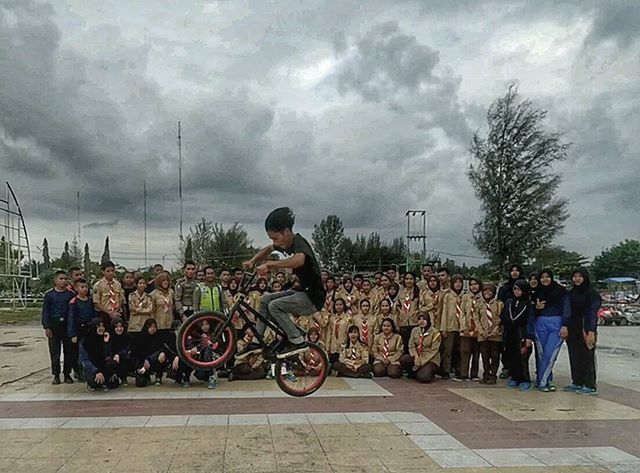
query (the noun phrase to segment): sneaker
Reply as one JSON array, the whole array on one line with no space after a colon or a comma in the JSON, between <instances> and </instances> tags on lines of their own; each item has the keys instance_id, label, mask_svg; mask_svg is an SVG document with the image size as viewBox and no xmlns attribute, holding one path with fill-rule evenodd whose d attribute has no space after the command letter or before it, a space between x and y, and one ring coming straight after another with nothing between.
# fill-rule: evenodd
<instances>
[{"instance_id":1,"label":"sneaker","mask_svg":"<svg viewBox=\"0 0 640 473\"><path fill-rule=\"evenodd\" d=\"M101 389L104 392L108 392L109 390L109 388L105 385L103 385Z\"/></svg>"},{"instance_id":2,"label":"sneaker","mask_svg":"<svg viewBox=\"0 0 640 473\"><path fill-rule=\"evenodd\" d=\"M508 379L509 377L509 371L507 369L503 369L499 376L500 379Z\"/></svg>"},{"instance_id":3,"label":"sneaker","mask_svg":"<svg viewBox=\"0 0 640 473\"><path fill-rule=\"evenodd\" d=\"M583 386L577 385L572 383L572 384L566 386L562 388L562 391L565 392L575 392L580 390Z\"/></svg>"},{"instance_id":4,"label":"sneaker","mask_svg":"<svg viewBox=\"0 0 640 473\"><path fill-rule=\"evenodd\" d=\"M468 380L468 378L466 377L458 376L454 375L451 379L456 382L462 382Z\"/></svg>"},{"instance_id":5,"label":"sneaker","mask_svg":"<svg viewBox=\"0 0 640 473\"><path fill-rule=\"evenodd\" d=\"M598 392L597 388L592 388L587 386L583 386L582 388L576 391L575 392L579 394L586 395L596 395L599 393Z\"/></svg>"},{"instance_id":6,"label":"sneaker","mask_svg":"<svg viewBox=\"0 0 640 473\"><path fill-rule=\"evenodd\" d=\"M553 382L549 382L548 385L550 393L551 392L556 392L557 389L555 384Z\"/></svg>"},{"instance_id":7,"label":"sneaker","mask_svg":"<svg viewBox=\"0 0 640 473\"><path fill-rule=\"evenodd\" d=\"M476 381L474 382L480 381L480 378L477 376L474 377L473 378L472 376L471 381Z\"/></svg>"},{"instance_id":8,"label":"sneaker","mask_svg":"<svg viewBox=\"0 0 640 473\"><path fill-rule=\"evenodd\" d=\"M155 381L155 385L158 386L162 384L162 377L160 376L156 376Z\"/></svg>"},{"instance_id":9,"label":"sneaker","mask_svg":"<svg viewBox=\"0 0 640 473\"><path fill-rule=\"evenodd\" d=\"M273 374L269 371L266 376L266 379L269 380L273 380L274 378Z\"/></svg>"},{"instance_id":10,"label":"sneaker","mask_svg":"<svg viewBox=\"0 0 640 473\"><path fill-rule=\"evenodd\" d=\"M517 381L512 379L507 382L507 387L510 388L516 388L518 387L520 383Z\"/></svg>"},{"instance_id":11,"label":"sneaker","mask_svg":"<svg viewBox=\"0 0 640 473\"><path fill-rule=\"evenodd\" d=\"M86 385L87 389L87 391L92 392L94 392L96 389L88 385Z\"/></svg>"},{"instance_id":12,"label":"sneaker","mask_svg":"<svg viewBox=\"0 0 640 473\"><path fill-rule=\"evenodd\" d=\"M120 386L124 387L128 386L128 381L126 377L121 379L120 380Z\"/></svg>"},{"instance_id":13,"label":"sneaker","mask_svg":"<svg viewBox=\"0 0 640 473\"><path fill-rule=\"evenodd\" d=\"M65 375L64 378L64 383L67 384L74 384L74 380L72 379L70 375Z\"/></svg>"},{"instance_id":14,"label":"sneaker","mask_svg":"<svg viewBox=\"0 0 640 473\"><path fill-rule=\"evenodd\" d=\"M441 376L442 379L445 380L449 380L450 378L450 374L448 373L442 373Z\"/></svg>"},{"instance_id":15,"label":"sneaker","mask_svg":"<svg viewBox=\"0 0 640 473\"><path fill-rule=\"evenodd\" d=\"M52 383L50 384L55 385L59 385L61 383L59 375L55 375L54 377L53 375Z\"/></svg>"},{"instance_id":16,"label":"sneaker","mask_svg":"<svg viewBox=\"0 0 640 473\"><path fill-rule=\"evenodd\" d=\"M209 377L207 388L210 389L215 389L217 386L217 380L215 377L211 376L212 377Z\"/></svg>"},{"instance_id":17,"label":"sneaker","mask_svg":"<svg viewBox=\"0 0 640 473\"><path fill-rule=\"evenodd\" d=\"M533 388L532 383L528 382L521 382L519 386L519 390L523 392L528 392L532 390Z\"/></svg>"},{"instance_id":18,"label":"sneaker","mask_svg":"<svg viewBox=\"0 0 640 473\"><path fill-rule=\"evenodd\" d=\"M277 359L284 359L292 356L296 354L302 353L308 350L309 346L307 342L303 341L302 343L296 344L292 343L288 343L282 348L277 352Z\"/></svg>"},{"instance_id":19,"label":"sneaker","mask_svg":"<svg viewBox=\"0 0 640 473\"><path fill-rule=\"evenodd\" d=\"M496 377L490 377L486 382L486 384L491 385L496 385L497 381L495 378Z\"/></svg>"},{"instance_id":20,"label":"sneaker","mask_svg":"<svg viewBox=\"0 0 640 473\"><path fill-rule=\"evenodd\" d=\"M550 392L550 389L548 385L541 387L538 388L540 392L544 392L546 393Z\"/></svg>"},{"instance_id":21,"label":"sneaker","mask_svg":"<svg viewBox=\"0 0 640 473\"><path fill-rule=\"evenodd\" d=\"M287 372L285 376L286 379L291 382L297 382L298 380L294 373L290 372Z\"/></svg>"},{"instance_id":22,"label":"sneaker","mask_svg":"<svg viewBox=\"0 0 640 473\"><path fill-rule=\"evenodd\" d=\"M191 385L190 381L183 381L182 383L182 387L185 388L190 388L192 387L192 383Z\"/></svg>"},{"instance_id":23,"label":"sneaker","mask_svg":"<svg viewBox=\"0 0 640 473\"><path fill-rule=\"evenodd\" d=\"M74 376L76 380L76 381L81 382L85 382L85 380L82 374L83 373L75 372L74 371Z\"/></svg>"},{"instance_id":24,"label":"sneaker","mask_svg":"<svg viewBox=\"0 0 640 473\"><path fill-rule=\"evenodd\" d=\"M233 372L230 372L227 380L229 381L227 382L233 382L235 380L235 376Z\"/></svg>"}]
</instances>

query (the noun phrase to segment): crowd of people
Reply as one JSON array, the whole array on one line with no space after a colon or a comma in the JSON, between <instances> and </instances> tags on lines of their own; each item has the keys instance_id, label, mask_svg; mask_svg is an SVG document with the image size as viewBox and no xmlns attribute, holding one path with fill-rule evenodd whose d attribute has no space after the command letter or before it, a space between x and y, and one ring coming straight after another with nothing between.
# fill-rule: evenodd
<instances>
[{"instance_id":1,"label":"crowd of people","mask_svg":"<svg viewBox=\"0 0 640 473\"><path fill-rule=\"evenodd\" d=\"M410 271L399 275L393 267L366 277L362 274L335 276L324 271L320 272L325 294L324 307L309 316L290 315L305 338L325 349L336 376L410 378L426 384L437 378L495 384L498 376L508 378L507 387L528 391L535 387L544 392L554 392L553 367L564 340L568 345L572 383L563 389L584 394L597 394L595 358L597 311L601 303L598 293L592 288L587 270L580 268L574 271L570 290L555 281L551 270L545 269L526 277L518 265L511 266L509 279L498 287L494 284L450 274L448 268L424 264L419 278ZM243 272L239 269L217 271L211 266L200 268L187 260L180 278L174 281L161 265L154 265L152 280L138 272L125 272L118 280L113 262L102 263L102 278L90 288L79 267L55 273L54 287L45 294L42 318L49 344L54 384L73 383L74 378L85 381L89 389L112 389L134 378L137 387L161 383L165 376L188 388L194 377L213 389L221 376L233 380L269 378L274 373L259 351L245 349L255 342L252 328L244 325L240 314L233 314L233 323L239 335L236 355L226 368L215 371L193 370L177 356L175 329L194 313L205 310L223 311L233 306ZM260 277L247 295L251 305L258 311L272 293L298 288L297 276L279 271L268 278ZM535 353L535 376L530 375L529 359ZM211 329L204 324L199 329L205 333ZM64 350L62 373L60 358Z\"/></svg>"}]
</instances>

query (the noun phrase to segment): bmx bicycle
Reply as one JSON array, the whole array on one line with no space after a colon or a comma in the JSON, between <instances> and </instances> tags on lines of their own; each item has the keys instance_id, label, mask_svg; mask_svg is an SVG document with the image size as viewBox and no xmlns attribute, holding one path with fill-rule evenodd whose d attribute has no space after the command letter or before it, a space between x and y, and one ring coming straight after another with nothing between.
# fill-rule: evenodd
<instances>
[{"instance_id":1,"label":"bmx bicycle","mask_svg":"<svg viewBox=\"0 0 640 473\"><path fill-rule=\"evenodd\" d=\"M224 312L210 311L197 312L189 317L180 327L177 338L177 351L180 358L193 369L210 370L222 367L236 352L237 333L232 321L234 314L238 314L252 330L258 343L253 346L253 351L261 350L266 363L275 363L274 377L280 389L290 396L301 397L309 395L321 388L329 373L330 367L326 353L315 344L310 343L307 351L282 359L276 358L276 351L280 345L287 343L287 335L281 328L255 310L247 301L248 291L256 276L256 273L244 273L233 307ZM248 313L252 314L256 320L260 320L276 334L276 342L268 345L256 329L255 323L248 317ZM206 333L200 329L205 320L210 327Z\"/></svg>"}]
</instances>

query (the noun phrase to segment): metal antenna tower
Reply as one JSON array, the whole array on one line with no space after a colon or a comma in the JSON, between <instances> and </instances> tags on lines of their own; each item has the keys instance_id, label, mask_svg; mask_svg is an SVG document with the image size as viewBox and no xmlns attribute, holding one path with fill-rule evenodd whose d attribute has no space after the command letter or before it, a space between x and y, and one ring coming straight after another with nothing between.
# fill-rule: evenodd
<instances>
[{"instance_id":1,"label":"metal antenna tower","mask_svg":"<svg viewBox=\"0 0 640 473\"><path fill-rule=\"evenodd\" d=\"M411 261L412 250L411 243L414 241L422 242L422 251L420 264L426 260L427 248L426 219L426 210L408 210L405 215L407 219L407 236L406 270L408 271L411 263L415 261Z\"/></svg>"},{"instance_id":2,"label":"metal antenna tower","mask_svg":"<svg viewBox=\"0 0 640 473\"><path fill-rule=\"evenodd\" d=\"M179 168L179 202L180 210L179 215L180 219L179 226L179 233L180 241L183 242L183 204L182 181L182 161L181 138L181 123L179 120L177 123L177 140L178 146Z\"/></svg>"}]
</instances>

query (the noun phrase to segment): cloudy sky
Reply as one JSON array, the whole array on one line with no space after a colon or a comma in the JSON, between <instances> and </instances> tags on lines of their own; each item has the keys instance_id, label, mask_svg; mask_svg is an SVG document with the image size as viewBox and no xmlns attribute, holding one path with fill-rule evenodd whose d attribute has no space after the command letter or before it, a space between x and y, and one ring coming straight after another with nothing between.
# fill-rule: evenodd
<instances>
[{"instance_id":1,"label":"cloudy sky","mask_svg":"<svg viewBox=\"0 0 640 473\"><path fill-rule=\"evenodd\" d=\"M442 1L194 1L0 0L0 175L12 184L21 202L34 249L46 235L55 255L76 231L75 192L81 192L83 239L91 244L93 258L99 258L104 236L111 235L113 258L133 268L142 261L142 182L146 180L149 193L149 259L174 259L178 229L176 120L183 122L185 227L204 217L227 225L239 220L259 245L267 241L261 226L266 213L276 206L291 205L298 215L298 229L305 234L328 213L341 215L348 233L378 231L387 239L405 231L404 212L411 207L428 210L430 248L476 256L470 233L479 208L465 175L472 132L483 129L486 109L516 79L522 96L549 110L547 125L574 143L567 161L557 167L565 175L560 194L570 199L571 218L557 243L590 256L623 239L640 237L640 81L640 5L635 1L516 2Z\"/></svg>"}]
</instances>

